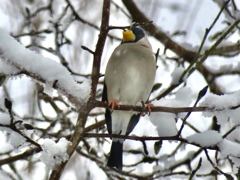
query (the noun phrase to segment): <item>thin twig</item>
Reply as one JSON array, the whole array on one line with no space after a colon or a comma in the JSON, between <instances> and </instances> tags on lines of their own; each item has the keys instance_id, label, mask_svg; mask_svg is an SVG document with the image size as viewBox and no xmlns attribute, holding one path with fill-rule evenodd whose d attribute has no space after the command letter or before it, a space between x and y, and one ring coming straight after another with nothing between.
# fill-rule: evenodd
<instances>
[{"instance_id":1,"label":"thin twig","mask_svg":"<svg viewBox=\"0 0 240 180\"><path fill-rule=\"evenodd\" d=\"M237 128L240 126L240 124L236 124L238 125L233 126L230 130L223 135L223 140L225 138L230 134Z\"/></svg>"},{"instance_id":2,"label":"thin twig","mask_svg":"<svg viewBox=\"0 0 240 180\"><path fill-rule=\"evenodd\" d=\"M181 81L185 75L186 73L187 75L187 72L189 77L191 73L189 73L193 71L190 71L190 70L197 61L200 54L207 38L208 36L208 35L216 23L223 11L229 2L231 0L228 0L228 1L224 3L222 7L214 20L211 24L209 28L206 28L205 33L199 48L197 54L195 58L188 67L183 73L180 78Z\"/></svg>"},{"instance_id":3,"label":"thin twig","mask_svg":"<svg viewBox=\"0 0 240 180\"><path fill-rule=\"evenodd\" d=\"M192 180L197 171L199 170L202 164L202 157L201 159L200 157L199 162L195 170L193 170L189 178L189 180Z\"/></svg>"},{"instance_id":4,"label":"thin twig","mask_svg":"<svg viewBox=\"0 0 240 180\"><path fill-rule=\"evenodd\" d=\"M198 103L202 98L203 97L204 97L207 91L208 87L209 86L207 86L203 88L199 93L195 103L194 103L193 107L196 107ZM193 112L188 112L186 116L184 118L182 122L182 124L178 133L178 136L180 136L182 131L184 127L184 125L186 121L191 114Z\"/></svg>"},{"instance_id":5,"label":"thin twig","mask_svg":"<svg viewBox=\"0 0 240 180\"><path fill-rule=\"evenodd\" d=\"M205 154L208 160L214 169L218 172L223 175L228 179L226 180L234 180L234 179L231 175L224 172L214 164L209 155L207 149L204 149Z\"/></svg>"},{"instance_id":6,"label":"thin twig","mask_svg":"<svg viewBox=\"0 0 240 180\"><path fill-rule=\"evenodd\" d=\"M81 47L82 49L87 51L91 54L94 55L95 53L95 52L91 50L87 47L82 45Z\"/></svg>"},{"instance_id":7,"label":"thin twig","mask_svg":"<svg viewBox=\"0 0 240 180\"><path fill-rule=\"evenodd\" d=\"M94 138L98 137L107 138L114 138L125 139L139 141L149 141L166 140L170 140L182 142L193 145L197 147L201 147L199 144L193 143L188 142L186 139L175 136L167 136L163 137L155 136L131 136L127 135L109 134L91 133L84 133L84 137L87 138ZM217 146L213 147L207 147L208 149L213 150L219 150Z\"/></svg>"},{"instance_id":8,"label":"thin twig","mask_svg":"<svg viewBox=\"0 0 240 180\"><path fill-rule=\"evenodd\" d=\"M151 112L163 112L174 113L192 112L212 111L217 109L218 108L210 107L212 108L208 107L173 107L157 106L153 106L152 108L151 106ZM121 110L128 111L130 110L140 112L149 112L149 110L145 107L141 106L127 105L122 105L121 103L120 107L115 107L114 110ZM108 104L107 102L95 101L96 107L108 108ZM219 110L220 112L220 109Z\"/></svg>"}]
</instances>

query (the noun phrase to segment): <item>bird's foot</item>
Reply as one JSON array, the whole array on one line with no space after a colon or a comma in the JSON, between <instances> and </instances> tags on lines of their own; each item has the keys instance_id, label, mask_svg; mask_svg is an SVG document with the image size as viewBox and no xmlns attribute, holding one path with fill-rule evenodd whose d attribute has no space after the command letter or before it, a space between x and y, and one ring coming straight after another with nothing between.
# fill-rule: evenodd
<instances>
[{"instance_id":1,"label":"bird's foot","mask_svg":"<svg viewBox=\"0 0 240 180\"><path fill-rule=\"evenodd\" d=\"M120 108L120 104L117 102L113 100L110 100L108 103L108 105L110 109L111 113L117 105L118 108Z\"/></svg>"},{"instance_id":2,"label":"bird's foot","mask_svg":"<svg viewBox=\"0 0 240 180\"><path fill-rule=\"evenodd\" d=\"M145 105L145 106L150 114L151 111L151 108L155 106L154 105L150 103L146 104Z\"/></svg>"},{"instance_id":3,"label":"bird's foot","mask_svg":"<svg viewBox=\"0 0 240 180\"><path fill-rule=\"evenodd\" d=\"M150 103L144 104L143 102L143 107L147 108L147 112L150 114L152 106L153 108L154 106L154 105ZM143 112L139 113L142 115L140 116L144 116L148 113Z\"/></svg>"}]
</instances>

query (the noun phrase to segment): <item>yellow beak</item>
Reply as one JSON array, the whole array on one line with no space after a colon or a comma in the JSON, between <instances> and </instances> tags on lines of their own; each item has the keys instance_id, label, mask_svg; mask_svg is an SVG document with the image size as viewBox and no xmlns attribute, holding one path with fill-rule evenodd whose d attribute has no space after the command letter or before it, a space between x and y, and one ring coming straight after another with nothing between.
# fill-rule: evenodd
<instances>
[{"instance_id":1,"label":"yellow beak","mask_svg":"<svg viewBox=\"0 0 240 180\"><path fill-rule=\"evenodd\" d=\"M131 30L125 30L121 33L123 33L123 42L125 42L134 41L136 38L134 34Z\"/></svg>"}]
</instances>

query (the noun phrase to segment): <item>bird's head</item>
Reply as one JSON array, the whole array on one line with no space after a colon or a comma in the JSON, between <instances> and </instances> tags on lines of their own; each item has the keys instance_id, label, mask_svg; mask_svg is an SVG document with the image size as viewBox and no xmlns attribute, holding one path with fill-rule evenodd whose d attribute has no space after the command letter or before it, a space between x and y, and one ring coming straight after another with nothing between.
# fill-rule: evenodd
<instances>
[{"instance_id":1,"label":"bird's head","mask_svg":"<svg viewBox=\"0 0 240 180\"><path fill-rule=\"evenodd\" d=\"M145 33L144 32L141 28L136 27L132 27L131 29L124 30L123 33L123 38L122 43L127 43L136 42L138 41L144 37L145 37Z\"/></svg>"}]
</instances>

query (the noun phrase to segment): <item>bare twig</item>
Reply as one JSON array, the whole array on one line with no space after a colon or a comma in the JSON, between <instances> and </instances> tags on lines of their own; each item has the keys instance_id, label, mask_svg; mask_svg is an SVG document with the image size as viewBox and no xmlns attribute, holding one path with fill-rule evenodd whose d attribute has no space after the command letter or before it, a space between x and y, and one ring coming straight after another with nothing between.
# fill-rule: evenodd
<instances>
[{"instance_id":1,"label":"bare twig","mask_svg":"<svg viewBox=\"0 0 240 180\"><path fill-rule=\"evenodd\" d=\"M193 145L197 147L201 147L199 144L193 143L188 142L186 139L175 136L167 136L163 137L155 136L130 136L126 135L110 134L91 133L90 133L84 133L84 137L89 138L97 137L112 138L126 139L138 141L144 142L142 141L149 141L166 140L172 140L181 142ZM214 146L216 147L207 147L207 149L216 150L218 150L218 147Z\"/></svg>"},{"instance_id":2,"label":"bare twig","mask_svg":"<svg viewBox=\"0 0 240 180\"><path fill-rule=\"evenodd\" d=\"M204 97L207 91L208 87L207 85L206 87L205 87L199 92L198 97L196 100L196 101L193 106L194 107L196 107L198 102L203 98L201 97ZM192 112L188 112L186 116L184 118L182 124L178 133L178 136L180 136L182 131L184 127L184 125L187 119L190 115Z\"/></svg>"},{"instance_id":3,"label":"bare twig","mask_svg":"<svg viewBox=\"0 0 240 180\"><path fill-rule=\"evenodd\" d=\"M214 164L209 155L207 149L204 149L205 154L208 160L214 169L221 174L225 176L227 180L234 180L234 179L231 175L224 172Z\"/></svg>"},{"instance_id":4,"label":"bare twig","mask_svg":"<svg viewBox=\"0 0 240 180\"><path fill-rule=\"evenodd\" d=\"M189 180L192 180L197 171L199 170L202 164L202 157L201 159L200 157L199 162L195 170L193 170L189 178Z\"/></svg>"},{"instance_id":5,"label":"bare twig","mask_svg":"<svg viewBox=\"0 0 240 180\"><path fill-rule=\"evenodd\" d=\"M81 47L82 49L87 51L91 54L94 55L95 53L95 52L91 50L87 47L82 45Z\"/></svg>"}]
</instances>

